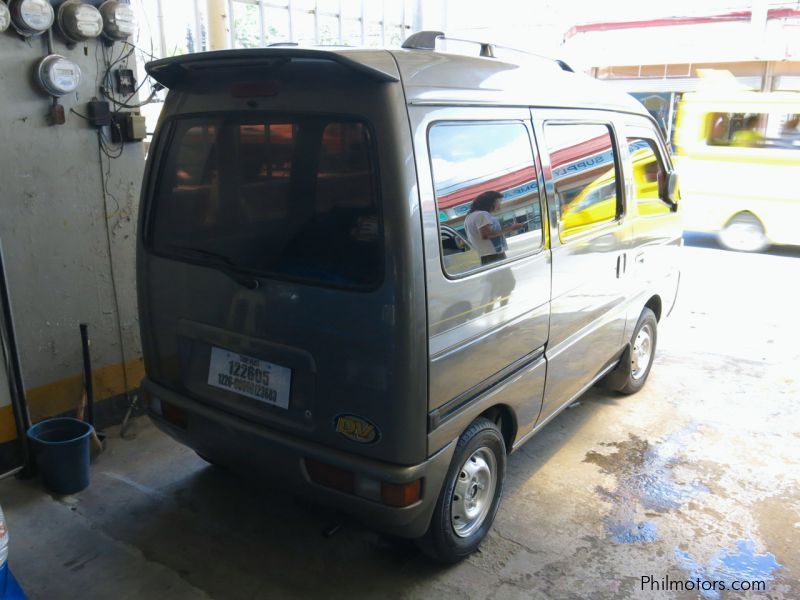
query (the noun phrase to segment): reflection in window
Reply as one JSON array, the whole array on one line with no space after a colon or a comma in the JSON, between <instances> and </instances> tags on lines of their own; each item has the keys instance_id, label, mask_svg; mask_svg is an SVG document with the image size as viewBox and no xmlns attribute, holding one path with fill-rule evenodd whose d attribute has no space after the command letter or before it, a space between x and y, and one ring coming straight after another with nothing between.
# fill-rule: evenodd
<instances>
[{"instance_id":1,"label":"reflection in window","mask_svg":"<svg viewBox=\"0 0 800 600\"><path fill-rule=\"evenodd\" d=\"M429 132L429 143L434 182L442 252L445 271L451 275L467 272L491 261L512 258L540 248L542 244L542 224L538 185L534 158L527 129L521 122L500 123L438 123Z\"/></svg>"},{"instance_id":2,"label":"reflection in window","mask_svg":"<svg viewBox=\"0 0 800 600\"><path fill-rule=\"evenodd\" d=\"M545 137L551 160L556 200L559 208L560 231L563 238L579 233L597 224L615 220L621 213L617 191L616 159L609 128L603 125L581 124L545 124Z\"/></svg>"},{"instance_id":3,"label":"reflection in window","mask_svg":"<svg viewBox=\"0 0 800 600\"><path fill-rule=\"evenodd\" d=\"M660 197L659 181L666 181L666 173L656 144L653 140L642 138L627 138L628 148L633 168L633 178L635 190L635 196L639 214L643 216L668 213L670 209L669 205L662 201Z\"/></svg>"},{"instance_id":4,"label":"reflection in window","mask_svg":"<svg viewBox=\"0 0 800 600\"><path fill-rule=\"evenodd\" d=\"M214 117L178 120L154 197L154 218L150 238L154 251L175 257L202 259L224 267L232 267L305 281L342 286L369 286L379 283L383 268L382 231L379 220L369 131L363 124L308 117L272 121Z\"/></svg>"}]
</instances>

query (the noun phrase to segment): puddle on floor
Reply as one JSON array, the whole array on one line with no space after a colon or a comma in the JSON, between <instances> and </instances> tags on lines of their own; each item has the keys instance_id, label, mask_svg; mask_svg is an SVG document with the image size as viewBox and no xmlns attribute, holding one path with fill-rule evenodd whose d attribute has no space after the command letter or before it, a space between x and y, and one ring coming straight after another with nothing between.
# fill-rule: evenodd
<instances>
[{"instance_id":1,"label":"puddle on floor","mask_svg":"<svg viewBox=\"0 0 800 600\"><path fill-rule=\"evenodd\" d=\"M676 465L683 464L679 455L687 437L696 431L696 427L690 426L671 435L661 442L653 444L631 433L625 441L601 444L615 450L608 454L592 451L587 453L584 461L598 466L602 472L616 477L616 487L610 490L598 485L595 491L613 506L604 520L609 538L615 543L624 544L655 541L657 537L657 524L642 517L678 509L696 495L709 491L705 486L697 482L684 483L676 481L673 469Z\"/></svg>"},{"instance_id":2,"label":"puddle on floor","mask_svg":"<svg viewBox=\"0 0 800 600\"><path fill-rule=\"evenodd\" d=\"M726 590L731 590L733 582L765 582L768 590L770 582L774 580L776 571L783 568L772 553L766 553L760 554L756 552L756 545L754 541L749 539L739 539L736 543L736 550L724 549L717 553L705 564L700 564L688 552L675 548L675 555L680 565L687 573L690 580L699 579L706 582L724 582ZM715 600L721 598L718 585L717 589L699 590L703 597ZM766 591L753 588L754 591Z\"/></svg>"}]
</instances>

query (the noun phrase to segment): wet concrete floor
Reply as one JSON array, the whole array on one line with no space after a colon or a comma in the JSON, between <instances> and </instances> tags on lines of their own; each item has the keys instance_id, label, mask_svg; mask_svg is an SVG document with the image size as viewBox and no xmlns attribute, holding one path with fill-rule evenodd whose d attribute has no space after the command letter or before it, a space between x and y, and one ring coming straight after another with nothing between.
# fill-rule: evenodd
<instances>
[{"instance_id":1,"label":"wet concrete floor","mask_svg":"<svg viewBox=\"0 0 800 600\"><path fill-rule=\"evenodd\" d=\"M135 422L136 438L128 442L111 431L108 449L94 464L92 487L72 499L53 500L33 482L0 482L0 499L12 530L10 564L31 598L451 598L800 598L800 326L796 286L800 278L800 252L777 252L755 256L722 252L702 238L686 248L681 298L674 314L661 328L657 360L646 388L636 396L624 398L594 389L510 458L505 497L492 532L478 553L456 567L430 565L410 543L388 539L325 510L297 502L279 492L211 466L155 430L144 418ZM767 592L729 592L733 584L764 581ZM716 589L661 591L668 580ZM344 526L328 538L322 532L337 522Z\"/></svg>"}]
</instances>

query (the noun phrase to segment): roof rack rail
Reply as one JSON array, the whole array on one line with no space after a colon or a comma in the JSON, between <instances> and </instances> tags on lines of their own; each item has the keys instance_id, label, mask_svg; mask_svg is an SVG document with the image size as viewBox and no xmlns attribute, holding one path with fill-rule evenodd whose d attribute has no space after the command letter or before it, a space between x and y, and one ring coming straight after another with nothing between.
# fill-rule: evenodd
<instances>
[{"instance_id":1,"label":"roof rack rail","mask_svg":"<svg viewBox=\"0 0 800 600\"><path fill-rule=\"evenodd\" d=\"M516 48L476 40L448 37L444 32L429 30L417 32L408 37L402 45L402 49L419 50L436 50L436 41L441 40L475 44L480 46L480 51L479 55L483 57L496 58L496 49L499 49L555 62L562 70L575 73L573 68L563 60L556 59Z\"/></svg>"}]
</instances>

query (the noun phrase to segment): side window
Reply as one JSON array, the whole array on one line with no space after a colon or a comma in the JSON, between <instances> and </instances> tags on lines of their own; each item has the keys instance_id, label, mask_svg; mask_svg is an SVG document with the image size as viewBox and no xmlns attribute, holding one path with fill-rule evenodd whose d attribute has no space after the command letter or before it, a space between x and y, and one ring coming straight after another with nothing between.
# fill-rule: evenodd
<instances>
[{"instance_id":1,"label":"side window","mask_svg":"<svg viewBox=\"0 0 800 600\"><path fill-rule=\"evenodd\" d=\"M794 113L737 113L716 112L708 114L706 126L706 141L707 145L767 148L771 147L800 149L800 114Z\"/></svg>"},{"instance_id":2,"label":"side window","mask_svg":"<svg viewBox=\"0 0 800 600\"><path fill-rule=\"evenodd\" d=\"M527 128L520 122L454 122L434 124L429 131L429 145L435 191L444 272L452 276L468 272L485 265L517 257L541 248L543 243L541 205L534 157Z\"/></svg>"},{"instance_id":3,"label":"side window","mask_svg":"<svg viewBox=\"0 0 800 600\"><path fill-rule=\"evenodd\" d=\"M635 199L639 214L645 216L669 213L671 209L660 197L659 186L659 180L663 181L666 176L666 172L656 142L650 139L642 138L626 138L633 169L633 178L635 193Z\"/></svg>"},{"instance_id":4,"label":"side window","mask_svg":"<svg viewBox=\"0 0 800 600\"><path fill-rule=\"evenodd\" d=\"M571 124L549 123L545 125L545 141L550 155L554 182L555 198L558 207L560 236L564 239L589 229L595 225L615 221L622 214L618 191L617 162L610 127L598 124Z\"/></svg>"}]
</instances>

